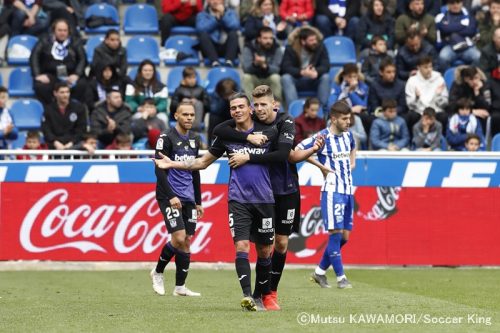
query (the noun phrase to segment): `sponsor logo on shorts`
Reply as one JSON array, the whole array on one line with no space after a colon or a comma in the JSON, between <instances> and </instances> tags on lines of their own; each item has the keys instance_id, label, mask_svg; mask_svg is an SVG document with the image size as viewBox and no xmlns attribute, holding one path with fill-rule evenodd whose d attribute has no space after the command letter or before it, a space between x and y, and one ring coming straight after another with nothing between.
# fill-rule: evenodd
<instances>
[{"instance_id":1,"label":"sponsor logo on shorts","mask_svg":"<svg viewBox=\"0 0 500 333\"><path fill-rule=\"evenodd\" d=\"M177 221L174 219L170 220L169 219L169 223L172 228L178 227L177 226Z\"/></svg>"},{"instance_id":2,"label":"sponsor logo on shorts","mask_svg":"<svg viewBox=\"0 0 500 333\"><path fill-rule=\"evenodd\" d=\"M192 209L192 219L196 220L197 218L197 211L196 209Z\"/></svg>"},{"instance_id":3,"label":"sponsor logo on shorts","mask_svg":"<svg viewBox=\"0 0 500 333\"><path fill-rule=\"evenodd\" d=\"M287 219L289 220L294 219L295 215L295 209L289 209L287 212Z\"/></svg>"},{"instance_id":4,"label":"sponsor logo on shorts","mask_svg":"<svg viewBox=\"0 0 500 333\"><path fill-rule=\"evenodd\" d=\"M272 218L263 218L262 221L262 229L272 229L273 225L272 227Z\"/></svg>"}]
</instances>

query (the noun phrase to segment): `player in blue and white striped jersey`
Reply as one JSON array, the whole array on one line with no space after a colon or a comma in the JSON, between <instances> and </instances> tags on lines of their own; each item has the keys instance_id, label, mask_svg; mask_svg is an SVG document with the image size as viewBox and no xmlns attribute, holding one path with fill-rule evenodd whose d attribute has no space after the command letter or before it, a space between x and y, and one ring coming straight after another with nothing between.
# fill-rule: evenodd
<instances>
[{"instance_id":1,"label":"player in blue and white striped jersey","mask_svg":"<svg viewBox=\"0 0 500 333\"><path fill-rule=\"evenodd\" d=\"M352 173L355 163L356 146L353 134L349 132L351 109L345 101L339 101L332 106L330 113L331 125L325 129L298 144L297 149L308 149L313 146L318 137L324 137L325 143L324 147L316 153L320 167L326 176L321 191L321 208L324 226L329 233L329 240L320 263L312 275L312 279L322 287L330 288L325 274L328 267L332 265L337 277L337 286L342 289L352 287L344 273L341 257L341 247L346 243L353 226L353 213L354 205Z\"/></svg>"}]
</instances>

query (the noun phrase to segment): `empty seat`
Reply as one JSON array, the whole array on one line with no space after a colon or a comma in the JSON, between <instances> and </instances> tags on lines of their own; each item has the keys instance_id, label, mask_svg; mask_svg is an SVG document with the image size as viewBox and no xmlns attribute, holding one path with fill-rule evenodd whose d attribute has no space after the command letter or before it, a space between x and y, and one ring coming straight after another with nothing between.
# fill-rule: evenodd
<instances>
[{"instance_id":1,"label":"empty seat","mask_svg":"<svg viewBox=\"0 0 500 333\"><path fill-rule=\"evenodd\" d=\"M106 33L109 29L113 29L120 30L119 21L119 16L118 11L115 7L105 3L101 3L99 4L95 4L88 7L85 14L85 20L92 16L98 16L108 18L112 20L116 24L112 24L102 25L94 28L86 27L84 32L91 33Z\"/></svg>"},{"instance_id":2,"label":"empty seat","mask_svg":"<svg viewBox=\"0 0 500 333\"><path fill-rule=\"evenodd\" d=\"M156 9L153 6L145 4L137 4L129 7L125 10L125 14L123 24L123 29L126 34L157 34L159 30L158 23L158 18Z\"/></svg>"},{"instance_id":3,"label":"empty seat","mask_svg":"<svg viewBox=\"0 0 500 333\"><path fill-rule=\"evenodd\" d=\"M10 112L14 123L16 127L20 130L35 130L41 128L41 123L42 117L44 110L42 104L38 100L32 99L22 99L14 102L10 108Z\"/></svg>"},{"instance_id":4,"label":"empty seat","mask_svg":"<svg viewBox=\"0 0 500 333\"><path fill-rule=\"evenodd\" d=\"M142 61L146 59L151 60L154 64L158 65L160 64L159 53L159 48L157 43L155 39L151 37L143 36L135 36L130 39L127 44L127 60L129 64L134 65L138 65Z\"/></svg>"},{"instance_id":5,"label":"empty seat","mask_svg":"<svg viewBox=\"0 0 500 333\"><path fill-rule=\"evenodd\" d=\"M224 79L229 78L235 81L239 87L241 86L239 73L235 69L227 67L214 67L207 73L207 77L205 85L206 90L209 94L213 94L216 86L218 82Z\"/></svg>"},{"instance_id":6,"label":"empty seat","mask_svg":"<svg viewBox=\"0 0 500 333\"><path fill-rule=\"evenodd\" d=\"M198 44L198 40L192 38L188 36L171 36L166 40L165 45L165 49L174 49L178 52L182 52L188 57L179 61L174 57L165 59L165 64L173 66L178 65L194 66L198 66L200 62L198 52L198 51L193 48Z\"/></svg>"},{"instance_id":7,"label":"empty seat","mask_svg":"<svg viewBox=\"0 0 500 333\"><path fill-rule=\"evenodd\" d=\"M28 65L31 52L35 45L38 41L38 38L30 35L19 35L11 38L8 43L7 50L7 63L10 65Z\"/></svg>"},{"instance_id":8,"label":"empty seat","mask_svg":"<svg viewBox=\"0 0 500 333\"><path fill-rule=\"evenodd\" d=\"M22 67L20 68L16 68L12 70L9 76L8 89L9 95L15 97L31 97L35 95L33 88L33 80L31 70L29 67Z\"/></svg>"},{"instance_id":9,"label":"empty seat","mask_svg":"<svg viewBox=\"0 0 500 333\"><path fill-rule=\"evenodd\" d=\"M328 52L329 59L331 66L341 66L347 63L356 63L356 51L355 46L353 42L350 38L342 36L333 36L325 39L323 42Z\"/></svg>"}]
</instances>

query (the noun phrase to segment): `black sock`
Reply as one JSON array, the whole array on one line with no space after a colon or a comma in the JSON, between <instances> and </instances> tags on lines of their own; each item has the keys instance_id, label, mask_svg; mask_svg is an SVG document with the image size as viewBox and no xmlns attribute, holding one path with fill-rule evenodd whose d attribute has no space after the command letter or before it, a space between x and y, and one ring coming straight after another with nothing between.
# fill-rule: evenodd
<instances>
[{"instance_id":1,"label":"black sock","mask_svg":"<svg viewBox=\"0 0 500 333\"><path fill-rule=\"evenodd\" d=\"M163 273L165 268L177 251L172 245L169 241L165 244L163 248L156 267L156 272L159 273Z\"/></svg>"},{"instance_id":2,"label":"black sock","mask_svg":"<svg viewBox=\"0 0 500 333\"><path fill-rule=\"evenodd\" d=\"M177 253L175 257L176 269L176 286L183 286L187 277L190 263L190 253L182 252L184 251L177 250Z\"/></svg>"},{"instance_id":3,"label":"black sock","mask_svg":"<svg viewBox=\"0 0 500 333\"><path fill-rule=\"evenodd\" d=\"M285 265L287 252L281 253L275 250L274 251L272 257L271 283L270 286L272 291L277 291L278 286Z\"/></svg>"},{"instance_id":4,"label":"black sock","mask_svg":"<svg viewBox=\"0 0 500 333\"><path fill-rule=\"evenodd\" d=\"M236 254L235 265L238 278L244 295L249 296L252 294L251 289L251 273L250 264L248 258L248 253L244 252L237 252Z\"/></svg>"},{"instance_id":5,"label":"black sock","mask_svg":"<svg viewBox=\"0 0 500 333\"><path fill-rule=\"evenodd\" d=\"M270 257L266 258L262 258L258 257L256 265L256 290L254 293L254 298L258 298L262 296L262 295L266 295L270 293L270 285L271 259Z\"/></svg>"},{"instance_id":6,"label":"black sock","mask_svg":"<svg viewBox=\"0 0 500 333\"><path fill-rule=\"evenodd\" d=\"M340 246L341 249L348 241L349 240L341 239Z\"/></svg>"}]
</instances>

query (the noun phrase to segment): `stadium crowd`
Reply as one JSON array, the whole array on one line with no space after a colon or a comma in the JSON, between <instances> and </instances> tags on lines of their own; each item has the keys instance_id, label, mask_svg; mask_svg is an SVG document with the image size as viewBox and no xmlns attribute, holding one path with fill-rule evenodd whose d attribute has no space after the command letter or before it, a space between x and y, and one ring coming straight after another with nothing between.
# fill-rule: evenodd
<instances>
[{"instance_id":1,"label":"stadium crowd","mask_svg":"<svg viewBox=\"0 0 500 333\"><path fill-rule=\"evenodd\" d=\"M4 0L0 6L0 55L2 65L12 69L6 88L0 88L0 148L47 147L51 149L111 149L153 148L159 134L171 125L176 107L187 100L196 107L196 123L193 129L203 136L206 145L210 143L214 125L229 119L228 97L235 91L242 90L250 96L253 89L260 84L270 85L279 103L280 112L289 112L296 120L297 134L302 140L324 127L330 105L343 98L350 104L354 113L351 130L361 149L382 150L486 150L490 139L500 133L500 0L315 0L253 0L167 0L136 4L142 1ZM16 120L23 118L25 103L8 103L9 94L16 97L35 97L43 112L39 126L24 127ZM32 77L32 88L24 80L20 86L29 92L14 93L19 68ZM168 66L169 81L162 82L159 67ZM207 85L201 81L199 71L202 67L207 73ZM153 54L148 54L147 42L153 40ZM124 34L131 38L126 47L121 44ZM34 40L32 46L19 41ZM126 14L120 20L118 8ZM24 63L12 60L24 56ZM479 146L466 143L479 140ZM134 37L144 44L133 44Z\"/></svg>"}]
</instances>

